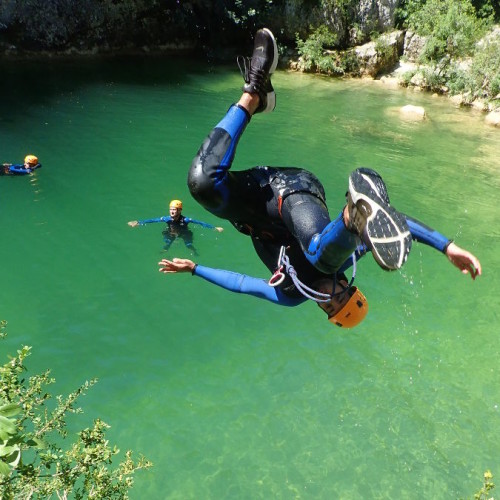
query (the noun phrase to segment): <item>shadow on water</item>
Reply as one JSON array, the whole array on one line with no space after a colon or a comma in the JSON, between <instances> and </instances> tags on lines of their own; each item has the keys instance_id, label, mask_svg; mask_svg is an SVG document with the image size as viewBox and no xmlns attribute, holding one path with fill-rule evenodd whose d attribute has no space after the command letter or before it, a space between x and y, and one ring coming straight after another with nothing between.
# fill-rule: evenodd
<instances>
[{"instance_id":1,"label":"shadow on water","mask_svg":"<svg viewBox=\"0 0 500 500\"><path fill-rule=\"evenodd\" d=\"M76 60L63 58L39 60L0 61L0 95L10 97L2 100L2 111L0 122L9 122L14 115L24 112L32 106L47 105L60 94L74 92L83 87L112 82L116 84L144 86L182 86L186 81L189 75L208 72L206 64L199 64L195 58L164 56L152 56L130 55L126 56L84 58Z\"/></svg>"}]
</instances>

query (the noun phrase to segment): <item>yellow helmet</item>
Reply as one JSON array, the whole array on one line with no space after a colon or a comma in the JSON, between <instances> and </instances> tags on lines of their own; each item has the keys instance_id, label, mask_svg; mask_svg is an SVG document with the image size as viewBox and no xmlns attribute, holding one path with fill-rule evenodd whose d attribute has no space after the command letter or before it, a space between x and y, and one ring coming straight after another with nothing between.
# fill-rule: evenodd
<instances>
[{"instance_id":1,"label":"yellow helmet","mask_svg":"<svg viewBox=\"0 0 500 500\"><path fill-rule=\"evenodd\" d=\"M329 316L329 321L341 327L348 328L356 327L365 317L368 311L368 304L366 298L358 288L352 285L347 292L351 296L342 309L332 316Z\"/></svg>"},{"instance_id":2,"label":"yellow helmet","mask_svg":"<svg viewBox=\"0 0 500 500\"><path fill-rule=\"evenodd\" d=\"M25 163L32 165L37 165L39 162L38 158L36 156L32 155L27 155L24 160L24 164Z\"/></svg>"},{"instance_id":3,"label":"yellow helmet","mask_svg":"<svg viewBox=\"0 0 500 500\"><path fill-rule=\"evenodd\" d=\"M172 200L171 202L170 200L169 208L174 208L181 209L181 211L183 207L182 205L182 201L178 200Z\"/></svg>"}]
</instances>

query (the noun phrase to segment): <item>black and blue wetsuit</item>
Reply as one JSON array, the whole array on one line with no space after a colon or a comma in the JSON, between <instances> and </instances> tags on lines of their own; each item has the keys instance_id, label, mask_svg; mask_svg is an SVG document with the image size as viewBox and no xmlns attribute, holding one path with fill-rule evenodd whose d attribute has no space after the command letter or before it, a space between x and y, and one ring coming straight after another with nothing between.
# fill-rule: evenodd
<instances>
[{"instance_id":1,"label":"black and blue wetsuit","mask_svg":"<svg viewBox=\"0 0 500 500\"><path fill-rule=\"evenodd\" d=\"M166 228L162 232L165 244L163 249L168 250L175 239L179 237L183 240L187 248L191 249L195 253L197 253L192 241L194 237L192 232L187 225L192 224L197 224L205 228L214 229L216 226L181 215L176 221L170 216L165 216L138 221L139 226L151 223L163 222L167 224Z\"/></svg>"},{"instance_id":2,"label":"black and blue wetsuit","mask_svg":"<svg viewBox=\"0 0 500 500\"><path fill-rule=\"evenodd\" d=\"M188 177L188 186L193 197L205 208L213 214L231 222L237 230L250 236L258 256L272 273L276 269L281 246L287 247L287 254L301 281L312 288L314 281L341 273L350 265L351 254L356 250L359 257L368 251L357 236L346 229L341 212L332 222L327 208L324 188L315 175L301 168L262 166L240 171L230 170L239 140L251 118L248 112L237 105L233 105L204 141L192 163ZM406 217L413 238L444 252L450 240L414 219ZM276 294L296 299L303 298L288 276ZM194 273L206 278L207 268L198 266ZM215 283L226 288L225 283L232 280L226 276ZM280 303L278 297L263 297Z\"/></svg>"},{"instance_id":3,"label":"black and blue wetsuit","mask_svg":"<svg viewBox=\"0 0 500 500\"><path fill-rule=\"evenodd\" d=\"M32 171L36 169L41 168L42 165L39 163L29 168L24 168L24 164L20 164L10 165L6 171L4 169L0 169L0 175L27 175L31 173L32 173Z\"/></svg>"}]
</instances>

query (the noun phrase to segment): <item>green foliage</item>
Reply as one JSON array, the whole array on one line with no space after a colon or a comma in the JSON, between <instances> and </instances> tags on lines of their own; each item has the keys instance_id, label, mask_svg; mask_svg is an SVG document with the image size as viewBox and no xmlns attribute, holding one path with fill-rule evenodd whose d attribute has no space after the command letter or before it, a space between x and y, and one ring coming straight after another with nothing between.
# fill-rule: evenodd
<instances>
[{"instance_id":1,"label":"green foliage","mask_svg":"<svg viewBox=\"0 0 500 500\"><path fill-rule=\"evenodd\" d=\"M402 28L400 27L408 28L408 20L416 11L420 9L425 2L425 0L402 0L396 10L396 26Z\"/></svg>"},{"instance_id":2,"label":"green foliage","mask_svg":"<svg viewBox=\"0 0 500 500\"><path fill-rule=\"evenodd\" d=\"M475 84L475 88L478 89L478 97L497 98L500 93L500 42L497 40L483 42L477 49L471 67L471 74Z\"/></svg>"},{"instance_id":3,"label":"green foliage","mask_svg":"<svg viewBox=\"0 0 500 500\"><path fill-rule=\"evenodd\" d=\"M472 0L472 3L477 12L479 17L484 18L492 18L496 21L500 20L500 2L497 0Z\"/></svg>"},{"instance_id":4,"label":"green foliage","mask_svg":"<svg viewBox=\"0 0 500 500\"><path fill-rule=\"evenodd\" d=\"M410 71L405 71L401 76L401 85L405 87L408 87L410 84L412 79L416 72L415 70L408 70Z\"/></svg>"},{"instance_id":5,"label":"green foliage","mask_svg":"<svg viewBox=\"0 0 500 500\"><path fill-rule=\"evenodd\" d=\"M492 500L491 493L495 486L492 481L493 477L489 470L484 473L483 480L483 486L474 496L474 500Z\"/></svg>"},{"instance_id":6,"label":"green foliage","mask_svg":"<svg viewBox=\"0 0 500 500\"><path fill-rule=\"evenodd\" d=\"M414 16L419 11L425 8L427 0L402 0L396 12L396 25L400 27L408 27L408 20ZM500 3L496 0L471 0L471 5L475 10L477 17L484 19L494 19L498 21L500 18Z\"/></svg>"},{"instance_id":7,"label":"green foliage","mask_svg":"<svg viewBox=\"0 0 500 500\"><path fill-rule=\"evenodd\" d=\"M467 71L459 67L454 67L449 73L447 83L451 94L463 94L467 100L471 102L476 99L482 99L486 101L491 101L498 98L500 91L500 42L496 41L489 41L482 44L478 48L472 61L470 67Z\"/></svg>"},{"instance_id":8,"label":"green foliage","mask_svg":"<svg viewBox=\"0 0 500 500\"><path fill-rule=\"evenodd\" d=\"M428 0L420 10L414 10L409 16L407 21L410 29L427 38L422 57L422 62L434 62L439 61L444 57L456 58L471 55L477 42L486 31L488 25L487 21L477 18L475 10L469 0Z\"/></svg>"},{"instance_id":9,"label":"green foliage","mask_svg":"<svg viewBox=\"0 0 500 500\"><path fill-rule=\"evenodd\" d=\"M386 38L382 37L377 33L372 33L372 39L375 43L375 50L380 58L385 61L389 61L393 60L398 56L395 53L396 49L392 46L391 46L389 42Z\"/></svg>"},{"instance_id":10,"label":"green foliage","mask_svg":"<svg viewBox=\"0 0 500 500\"><path fill-rule=\"evenodd\" d=\"M326 52L335 46L337 39L335 34L331 33L325 25L322 25L313 30L312 34L304 41L297 34L296 39L298 53L301 57L301 69L304 71L319 72L327 74L342 72L340 68L336 65L335 57Z\"/></svg>"},{"instance_id":11,"label":"green foliage","mask_svg":"<svg viewBox=\"0 0 500 500\"><path fill-rule=\"evenodd\" d=\"M473 6L470 0L408 0L404 4L407 26L427 39L419 61L425 65L420 71L425 86L431 90L439 90L447 86L451 94L462 94L465 102L471 102L479 98L491 103L496 99L500 89L500 43L496 40L481 40L492 21L492 9L489 1L475 1ZM481 10L478 14L474 5Z\"/></svg>"},{"instance_id":12,"label":"green foliage","mask_svg":"<svg viewBox=\"0 0 500 500\"><path fill-rule=\"evenodd\" d=\"M151 467L151 463L142 456L136 463L132 458L132 453L127 451L124 458L116 468L111 468L112 461L119 453L119 449L110 446L104 435L109 426L98 418L94 422L93 427L82 430L74 443L69 445L69 449L63 449L59 443L67 439L66 418L68 414L83 411L76 404L78 398L83 395L95 384L96 380L88 381L66 397L57 396L55 405L49 410L50 395L45 388L54 382L49 371L26 378L25 360L31 353L31 347L24 346L0 368L0 498L6 500L25 498L49 498L56 496L61 499L71 497L77 499L87 498L102 499L126 499L133 484L133 474L140 469ZM0 320L0 338L4 338L6 322Z\"/></svg>"},{"instance_id":13,"label":"green foliage","mask_svg":"<svg viewBox=\"0 0 500 500\"><path fill-rule=\"evenodd\" d=\"M343 51L340 55L340 61L339 65L343 74L346 73L358 74L360 69L360 62L354 50Z\"/></svg>"}]
</instances>

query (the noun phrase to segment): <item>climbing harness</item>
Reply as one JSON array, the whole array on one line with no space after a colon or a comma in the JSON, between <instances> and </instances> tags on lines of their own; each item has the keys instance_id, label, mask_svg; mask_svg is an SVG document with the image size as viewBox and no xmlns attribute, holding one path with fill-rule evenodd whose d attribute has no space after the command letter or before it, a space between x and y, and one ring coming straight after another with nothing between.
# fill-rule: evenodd
<instances>
[{"instance_id":1,"label":"climbing harness","mask_svg":"<svg viewBox=\"0 0 500 500\"><path fill-rule=\"evenodd\" d=\"M285 247L282 245L278 259L278 266L276 270L269 280L268 284L273 287L277 287L284 281L285 277L283 270L284 257L286 257L285 251Z\"/></svg>"},{"instance_id":2,"label":"climbing harness","mask_svg":"<svg viewBox=\"0 0 500 500\"><path fill-rule=\"evenodd\" d=\"M275 287L279 286L285 278L285 272L288 273L297 289L307 298L319 303L328 302L334 297L345 294L352 285L354 281L356 272L356 259L355 252L352 253L353 267L352 277L349 283L342 291L331 294L326 294L310 288L299 280L297 273L294 268L290 263L289 257L286 254L286 247L282 245L278 259L278 267L268 282L270 286ZM334 278L333 290L335 289L337 277L335 273Z\"/></svg>"}]
</instances>

